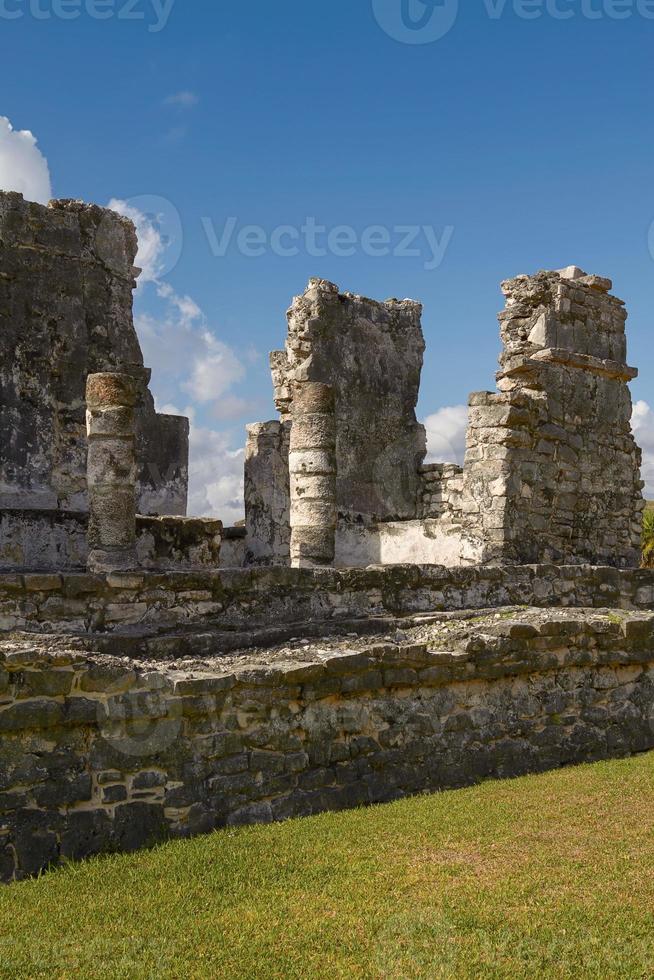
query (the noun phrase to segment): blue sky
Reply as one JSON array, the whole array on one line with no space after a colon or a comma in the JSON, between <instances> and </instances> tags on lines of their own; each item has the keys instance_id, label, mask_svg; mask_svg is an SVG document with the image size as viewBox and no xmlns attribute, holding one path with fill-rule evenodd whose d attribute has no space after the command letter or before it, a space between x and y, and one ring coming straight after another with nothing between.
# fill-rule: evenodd
<instances>
[{"instance_id":1,"label":"blue sky","mask_svg":"<svg viewBox=\"0 0 654 980\"><path fill-rule=\"evenodd\" d=\"M427 347L419 415L436 415L458 455L463 416L437 414L439 409L464 405L469 390L492 387L499 344L496 314L503 304L498 281L516 274L574 264L614 279L616 293L629 303L630 361L642 369L633 391L640 408L641 440L654 455L654 379L651 350L654 273L654 138L652 109L654 2L645 0L428 0L259 0L0 0L0 112L19 130L31 130L48 164L53 195L103 203L117 199L165 218L159 230L175 239L166 247L154 241L152 280L140 286L135 309L159 404L195 412L195 482L213 487L196 493L194 509L235 512L244 422L275 417L266 354L283 343L288 302L315 274L372 297L409 296L423 301ZM333 233L324 255L308 254L304 227L308 218ZM413 255L377 255L382 241L392 253L407 235L398 228L414 228ZM220 239L230 217L235 230L225 255L213 255L209 238ZM244 225L262 228L266 243L238 247ZM443 36L434 40L402 22L402 3L414 21ZM277 228L279 241L299 254L283 255L269 243Z\"/></svg>"}]
</instances>

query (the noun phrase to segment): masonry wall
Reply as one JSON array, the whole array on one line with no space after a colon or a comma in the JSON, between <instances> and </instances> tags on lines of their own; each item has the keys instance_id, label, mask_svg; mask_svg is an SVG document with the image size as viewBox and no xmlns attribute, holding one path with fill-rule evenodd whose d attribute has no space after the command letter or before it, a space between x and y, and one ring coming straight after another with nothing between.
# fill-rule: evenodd
<instances>
[{"instance_id":1,"label":"masonry wall","mask_svg":"<svg viewBox=\"0 0 654 980\"><path fill-rule=\"evenodd\" d=\"M244 487L246 530L246 550L245 563L249 565L286 564L290 563L290 493L289 468L290 422L272 421L249 425L245 454L244 475Z\"/></svg>"},{"instance_id":2,"label":"masonry wall","mask_svg":"<svg viewBox=\"0 0 654 980\"><path fill-rule=\"evenodd\" d=\"M295 298L288 314L288 333L285 351L271 354L275 399L283 421L291 418L294 383L308 381L333 385L336 402L337 507L342 520L369 522L417 518L420 483L418 470L426 451L425 431L415 416L425 344L421 327L421 305L409 300L392 300L382 303L348 293L342 294L334 284L313 278L304 294Z\"/></svg>"},{"instance_id":3,"label":"masonry wall","mask_svg":"<svg viewBox=\"0 0 654 980\"><path fill-rule=\"evenodd\" d=\"M36 573L51 572L77 572L86 569L89 551L87 536L88 526L88 514L82 512L5 510L0 512L0 571L17 570ZM222 522L212 519L172 517L148 517L136 515L136 559L140 568L145 570L180 569L218 569L222 560L221 552L223 533Z\"/></svg>"},{"instance_id":4,"label":"masonry wall","mask_svg":"<svg viewBox=\"0 0 654 980\"><path fill-rule=\"evenodd\" d=\"M112 850L130 851L169 837L186 837L226 825L269 821L399 798L412 793L468 784L486 777L505 777L571 763L624 755L654 748L654 643L652 615L621 625L607 617L544 617L534 625L511 621L476 637L455 653L431 650L425 645L382 644L298 663L292 659L272 666L251 664L213 673L130 667L122 660L93 660L73 651L37 652L26 643L0 652L0 880L22 879L60 862Z\"/></svg>"},{"instance_id":5,"label":"masonry wall","mask_svg":"<svg viewBox=\"0 0 654 980\"><path fill-rule=\"evenodd\" d=\"M126 372L137 379L140 393L137 408L137 453L141 467L139 478L139 509L145 513L185 514L188 456L188 420L156 414L148 387L149 371L145 369L132 318L132 293L137 272L133 265L137 247L133 224L108 210L74 201L52 201L48 207L24 201L20 194L0 192L0 335L4 355L0 359L0 509L87 511L86 479L85 388L87 374L111 371Z\"/></svg>"},{"instance_id":6,"label":"masonry wall","mask_svg":"<svg viewBox=\"0 0 654 980\"><path fill-rule=\"evenodd\" d=\"M508 305L500 318L504 348L498 380L499 394L478 393L472 396L462 499L471 535L482 539L484 560L568 562L637 566L640 562L643 502L640 469L641 455L631 432L632 403L628 383L638 372L626 365L625 312L623 302L609 294L610 281L572 269L516 278L502 284Z\"/></svg>"},{"instance_id":7,"label":"masonry wall","mask_svg":"<svg viewBox=\"0 0 654 980\"><path fill-rule=\"evenodd\" d=\"M383 629L387 619L408 614L487 609L503 606L576 607L605 607L641 610L654 610L654 569L624 570L583 566L519 566L454 568L408 565L358 569L293 569L281 567L188 572L118 573L102 576L79 574L0 574L0 631L29 631L35 633L69 633L80 637L90 650L101 650L139 657L165 658L184 649L189 654L250 646L260 636L297 635L293 630L331 627L338 629L352 620L366 621ZM182 639L180 627L190 634Z\"/></svg>"}]
</instances>

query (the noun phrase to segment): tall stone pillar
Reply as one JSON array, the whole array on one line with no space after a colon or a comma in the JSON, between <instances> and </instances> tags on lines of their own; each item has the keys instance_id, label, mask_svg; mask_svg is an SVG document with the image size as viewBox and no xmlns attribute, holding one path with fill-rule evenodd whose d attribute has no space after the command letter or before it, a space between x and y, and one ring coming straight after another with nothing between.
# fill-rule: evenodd
<instances>
[{"instance_id":1,"label":"tall stone pillar","mask_svg":"<svg viewBox=\"0 0 654 980\"><path fill-rule=\"evenodd\" d=\"M483 561L513 563L589 564L634 567L640 565L643 500L639 450L631 430L632 402L628 385L639 373L627 364L624 302L611 294L612 281L572 268L519 276L501 285L508 304L500 317L503 346L497 393L476 393L471 396L462 500L463 517L470 537L481 539Z\"/></svg>"},{"instance_id":2,"label":"tall stone pillar","mask_svg":"<svg viewBox=\"0 0 654 980\"><path fill-rule=\"evenodd\" d=\"M137 399L137 384L130 375L115 373L101 373L88 375L86 388L88 452L87 473L90 512L88 536L89 550L88 566L90 571L100 572L134 567L136 563L135 542L136 504L135 406Z\"/></svg>"},{"instance_id":3,"label":"tall stone pillar","mask_svg":"<svg viewBox=\"0 0 654 980\"><path fill-rule=\"evenodd\" d=\"M289 460L290 485L291 563L293 567L330 566L334 562L337 518L336 491L336 433L334 388L330 385L313 382L300 382L294 390Z\"/></svg>"}]
</instances>

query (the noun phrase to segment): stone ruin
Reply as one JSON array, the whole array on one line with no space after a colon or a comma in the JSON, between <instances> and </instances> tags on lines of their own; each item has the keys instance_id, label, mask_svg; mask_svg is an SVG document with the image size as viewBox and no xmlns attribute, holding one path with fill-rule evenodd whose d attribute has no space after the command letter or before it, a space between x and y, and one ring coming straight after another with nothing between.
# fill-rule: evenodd
<instances>
[{"instance_id":1,"label":"stone ruin","mask_svg":"<svg viewBox=\"0 0 654 980\"><path fill-rule=\"evenodd\" d=\"M248 426L245 469L245 528L224 529L218 521L186 520L188 469L188 421L156 413L131 315L137 243L132 223L110 211L72 201L53 201L48 208L25 202L19 194L0 195L0 306L4 356L0 365L0 568L82 568L89 562L86 385L93 374L126 375L133 390L133 459L123 492L136 499L133 554L120 560L148 568L286 565L357 567L379 564L587 563L634 567L639 564L643 502L639 452L630 428L632 404L628 384L638 373L626 365L625 308L610 292L611 282L574 268L514 278L502 284L507 306L500 318L503 345L497 392L472 394L465 465L424 465L427 434L415 415L424 349L420 305L410 300L379 302L339 291L335 285L316 278L289 309L286 348L270 355L278 421Z\"/></svg>"},{"instance_id":2,"label":"stone ruin","mask_svg":"<svg viewBox=\"0 0 654 980\"><path fill-rule=\"evenodd\" d=\"M407 300L382 303L339 292L333 284L315 279L290 308L287 350L270 355L279 421L249 427L246 461L247 561L259 564L304 560L343 567L401 563L464 565L492 563L590 563L631 567L639 565L643 502L639 452L631 431L632 404L628 384L638 373L626 364L625 305L610 294L611 281L571 268L508 280L502 287L508 304L500 317L503 345L497 392L471 394L465 465L424 465L427 435L415 416L424 348L419 304ZM295 416L302 410L303 390L319 383L333 389L335 444L325 444ZM317 525L330 532L330 543L317 554L297 555L291 550L292 529ZM316 468L320 462L335 473L335 500L331 501L332 485ZM305 486L297 489L297 467L304 471ZM315 455L321 451L333 453L329 462Z\"/></svg>"},{"instance_id":3,"label":"stone ruin","mask_svg":"<svg viewBox=\"0 0 654 980\"><path fill-rule=\"evenodd\" d=\"M410 300L375 302L315 278L290 307L286 348L270 355L278 420L247 427L244 527L225 528L219 520L187 517L188 422L156 412L132 319L136 242L132 223L107 210L67 200L40 206L0 192L0 881L20 880L65 860L206 832L225 825L275 820L654 748L654 572L639 567L643 501L639 451L632 436L624 304L611 294L611 282L573 267L506 281L498 391L472 394L465 464L426 464L426 437L416 413L424 348L420 305Z\"/></svg>"},{"instance_id":4,"label":"stone ruin","mask_svg":"<svg viewBox=\"0 0 654 980\"><path fill-rule=\"evenodd\" d=\"M179 522L153 520L158 516L186 515L188 474L188 419L156 413L132 316L132 295L139 270L133 266L138 245L133 224L112 211L74 201L53 201L48 208L24 201L19 193L0 193L0 315L2 354L0 361L0 567L63 568L85 567L88 558L87 531L89 504L87 484L86 377L98 373L123 373L134 380L135 493L140 520L137 528L141 560L155 566L157 556L175 557L175 546L202 530ZM219 544L210 549L203 540L201 548L217 560ZM219 530L215 523L207 529L215 536ZM199 548L192 539L189 548Z\"/></svg>"}]
</instances>

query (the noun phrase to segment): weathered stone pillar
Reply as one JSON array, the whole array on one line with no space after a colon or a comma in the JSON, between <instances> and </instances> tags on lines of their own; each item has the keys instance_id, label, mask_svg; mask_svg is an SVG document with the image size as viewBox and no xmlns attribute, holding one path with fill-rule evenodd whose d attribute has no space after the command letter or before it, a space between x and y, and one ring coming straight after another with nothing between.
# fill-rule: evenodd
<instances>
[{"instance_id":1,"label":"weathered stone pillar","mask_svg":"<svg viewBox=\"0 0 654 980\"><path fill-rule=\"evenodd\" d=\"M132 567L136 565L135 542L136 502L135 406L137 398L137 384L130 375L116 373L103 373L88 375L86 389L88 451L87 472L89 503L89 570L98 572Z\"/></svg>"},{"instance_id":2,"label":"weathered stone pillar","mask_svg":"<svg viewBox=\"0 0 654 980\"><path fill-rule=\"evenodd\" d=\"M263 565L277 564L288 565L290 556L289 477L289 446L291 422L270 421L247 426L247 438L244 469L245 522L247 531L246 548L246 564Z\"/></svg>"},{"instance_id":3,"label":"weathered stone pillar","mask_svg":"<svg viewBox=\"0 0 654 980\"><path fill-rule=\"evenodd\" d=\"M497 393L475 392L471 397L461 510L466 533L481 543L477 553L484 562L612 565L624 568L640 565L643 500L639 452L631 428L633 407L628 383L639 373L627 365L626 314L623 302L611 294L612 281L572 268L519 276L502 284L507 303L500 317L503 348Z\"/></svg>"},{"instance_id":4,"label":"weathered stone pillar","mask_svg":"<svg viewBox=\"0 0 654 980\"><path fill-rule=\"evenodd\" d=\"M293 567L307 567L332 564L334 560L337 517L336 492L336 434L334 389L330 385L313 382L301 382L294 389L289 460L290 485L291 563Z\"/></svg>"}]
</instances>

